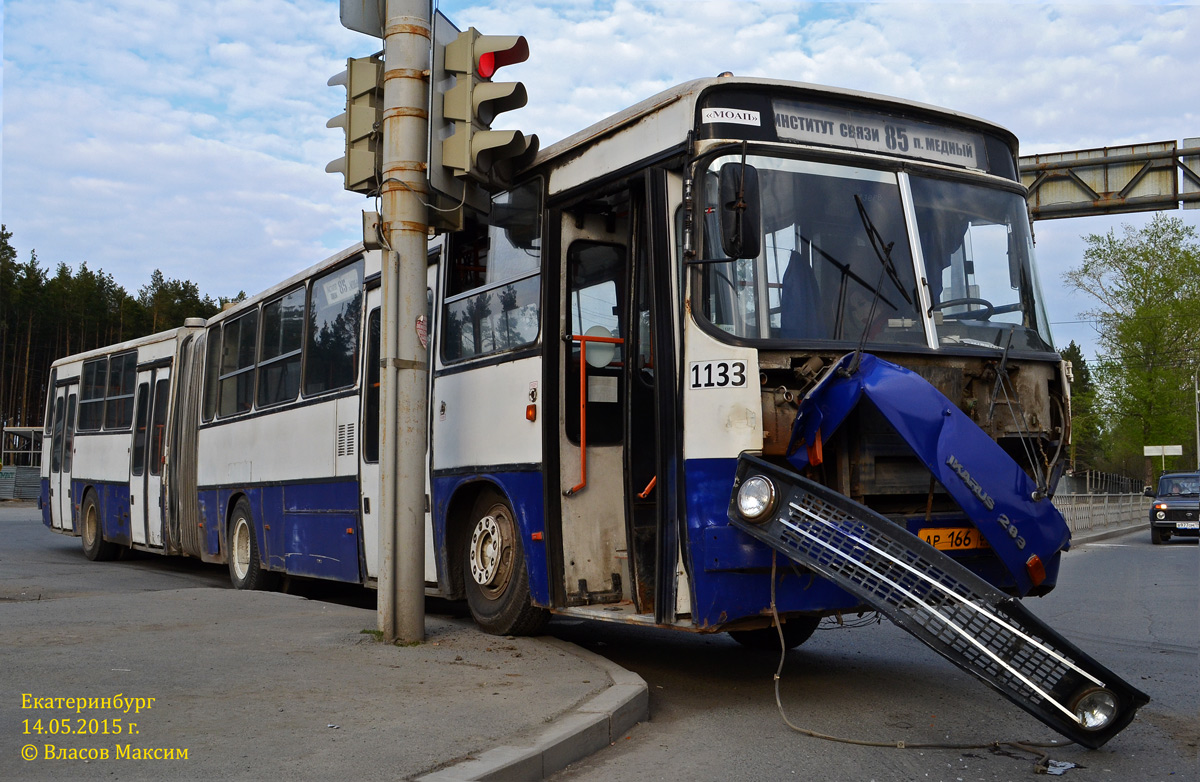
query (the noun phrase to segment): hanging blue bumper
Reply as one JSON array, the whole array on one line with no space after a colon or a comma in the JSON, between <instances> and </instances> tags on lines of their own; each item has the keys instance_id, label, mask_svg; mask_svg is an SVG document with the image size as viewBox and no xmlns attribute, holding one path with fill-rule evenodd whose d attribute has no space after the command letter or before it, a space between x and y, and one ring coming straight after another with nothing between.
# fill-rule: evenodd
<instances>
[{"instance_id":1,"label":"hanging blue bumper","mask_svg":"<svg viewBox=\"0 0 1200 782\"><path fill-rule=\"evenodd\" d=\"M1027 595L1040 584L1043 573L1056 573L1060 553L1068 547L1071 533L1062 515L1016 462L987 434L933 386L913 372L869 354L848 354L838 361L804 397L795 420L788 449L790 463L798 470L819 462L822 441L829 439L864 396L875 406L980 531L1013 578L1019 595Z\"/></svg>"}]
</instances>

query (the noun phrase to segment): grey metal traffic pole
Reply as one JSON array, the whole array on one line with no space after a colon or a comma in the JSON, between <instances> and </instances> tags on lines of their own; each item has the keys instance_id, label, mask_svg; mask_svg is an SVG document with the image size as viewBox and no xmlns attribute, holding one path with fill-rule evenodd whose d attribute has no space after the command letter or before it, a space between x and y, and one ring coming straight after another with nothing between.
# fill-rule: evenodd
<instances>
[{"instance_id":1,"label":"grey metal traffic pole","mask_svg":"<svg viewBox=\"0 0 1200 782\"><path fill-rule=\"evenodd\" d=\"M427 373L427 352L418 335L417 321L426 315L427 261L427 192L428 72L430 65L431 20L429 0L388 0L384 33L384 90L381 213L382 230L387 246L382 269L381 478L380 558L378 572L378 623L386 641L415 642L424 641L424 554Z\"/></svg>"}]
</instances>

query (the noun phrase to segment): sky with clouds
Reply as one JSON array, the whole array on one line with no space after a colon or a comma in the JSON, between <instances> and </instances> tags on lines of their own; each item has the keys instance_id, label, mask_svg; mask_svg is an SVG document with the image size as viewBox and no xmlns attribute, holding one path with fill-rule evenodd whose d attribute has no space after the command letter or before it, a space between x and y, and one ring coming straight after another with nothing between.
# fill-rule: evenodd
<instances>
[{"instance_id":1,"label":"sky with clouds","mask_svg":"<svg viewBox=\"0 0 1200 782\"><path fill-rule=\"evenodd\" d=\"M367 56L382 47L377 40L341 27L336 0L6 0L3 9L3 177L0 212L22 261L34 250L43 267L85 262L135 293L156 267L169 277L193 280L211 297L256 292L360 239L359 212L372 202L342 190L340 176L324 173L325 163L341 155L341 133L324 123L342 110L343 91L325 84L349 57ZM999 122L1017 134L1025 154L1200 137L1200 6L1147 3L980 3L714 2L595 0L479 2L444 0L439 8L461 28L527 36L530 59L503 74L526 83L531 104L503 118L503 125L539 134L543 147L678 82L726 71L864 90L944 106ZM1091 357L1095 336L1081 313L1093 304L1062 285L1062 273L1082 260L1083 235L1148 222L1148 214L1037 222L1037 250L1056 340L1061 346L1075 338ZM1171 213L1200 227L1200 209Z\"/></svg>"}]
</instances>

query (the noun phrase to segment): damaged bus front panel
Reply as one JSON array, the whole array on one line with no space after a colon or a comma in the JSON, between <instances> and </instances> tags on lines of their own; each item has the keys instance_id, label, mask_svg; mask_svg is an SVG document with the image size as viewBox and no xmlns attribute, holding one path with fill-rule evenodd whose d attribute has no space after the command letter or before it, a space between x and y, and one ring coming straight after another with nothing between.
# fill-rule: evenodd
<instances>
[{"instance_id":1,"label":"damaged bus front panel","mask_svg":"<svg viewBox=\"0 0 1200 782\"><path fill-rule=\"evenodd\" d=\"M783 94L736 95L714 89L702 100L691 188L699 202L684 221L691 321L685 344L689 405L701 404L731 434L758 426L761 446L722 459L702 436L685 433L688 543L692 552L693 620L701 628L733 630L771 626L771 594L782 621L811 626L813 617L872 607L1054 728L1088 746L1098 746L1125 726L1146 698L1027 613L1013 598L1046 594L1053 588L1071 533L1051 500L1069 440L1069 385L1064 365L1053 346L1038 281L1024 193L1016 176L1016 141L1006 132L960 116L936 117L919 108L823 103ZM722 362L760 380L739 396L731 388L718 402ZM838 513L807 515L799 496L818 496ZM770 594L777 552L804 566L781 568ZM733 488L725 513L711 506ZM902 585L881 598L882 582ZM962 605L965 617L945 608Z\"/></svg>"}]
</instances>

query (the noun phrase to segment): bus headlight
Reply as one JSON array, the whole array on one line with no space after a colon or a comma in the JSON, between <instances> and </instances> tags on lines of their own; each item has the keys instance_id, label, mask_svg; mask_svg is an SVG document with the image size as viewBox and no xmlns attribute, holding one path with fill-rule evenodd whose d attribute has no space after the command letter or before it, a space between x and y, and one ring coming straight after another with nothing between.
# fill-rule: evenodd
<instances>
[{"instance_id":1,"label":"bus headlight","mask_svg":"<svg viewBox=\"0 0 1200 782\"><path fill-rule=\"evenodd\" d=\"M1072 708L1082 727L1087 730L1092 731L1101 730L1110 723L1117 713L1117 704L1115 695L1107 689L1099 688L1093 688L1084 691L1076 698Z\"/></svg>"},{"instance_id":2,"label":"bus headlight","mask_svg":"<svg viewBox=\"0 0 1200 782\"><path fill-rule=\"evenodd\" d=\"M766 520L775 508L777 497L776 491L772 482L764 476L755 475L743 481L737 492L737 505L740 515L748 521L753 522L758 522Z\"/></svg>"}]
</instances>

